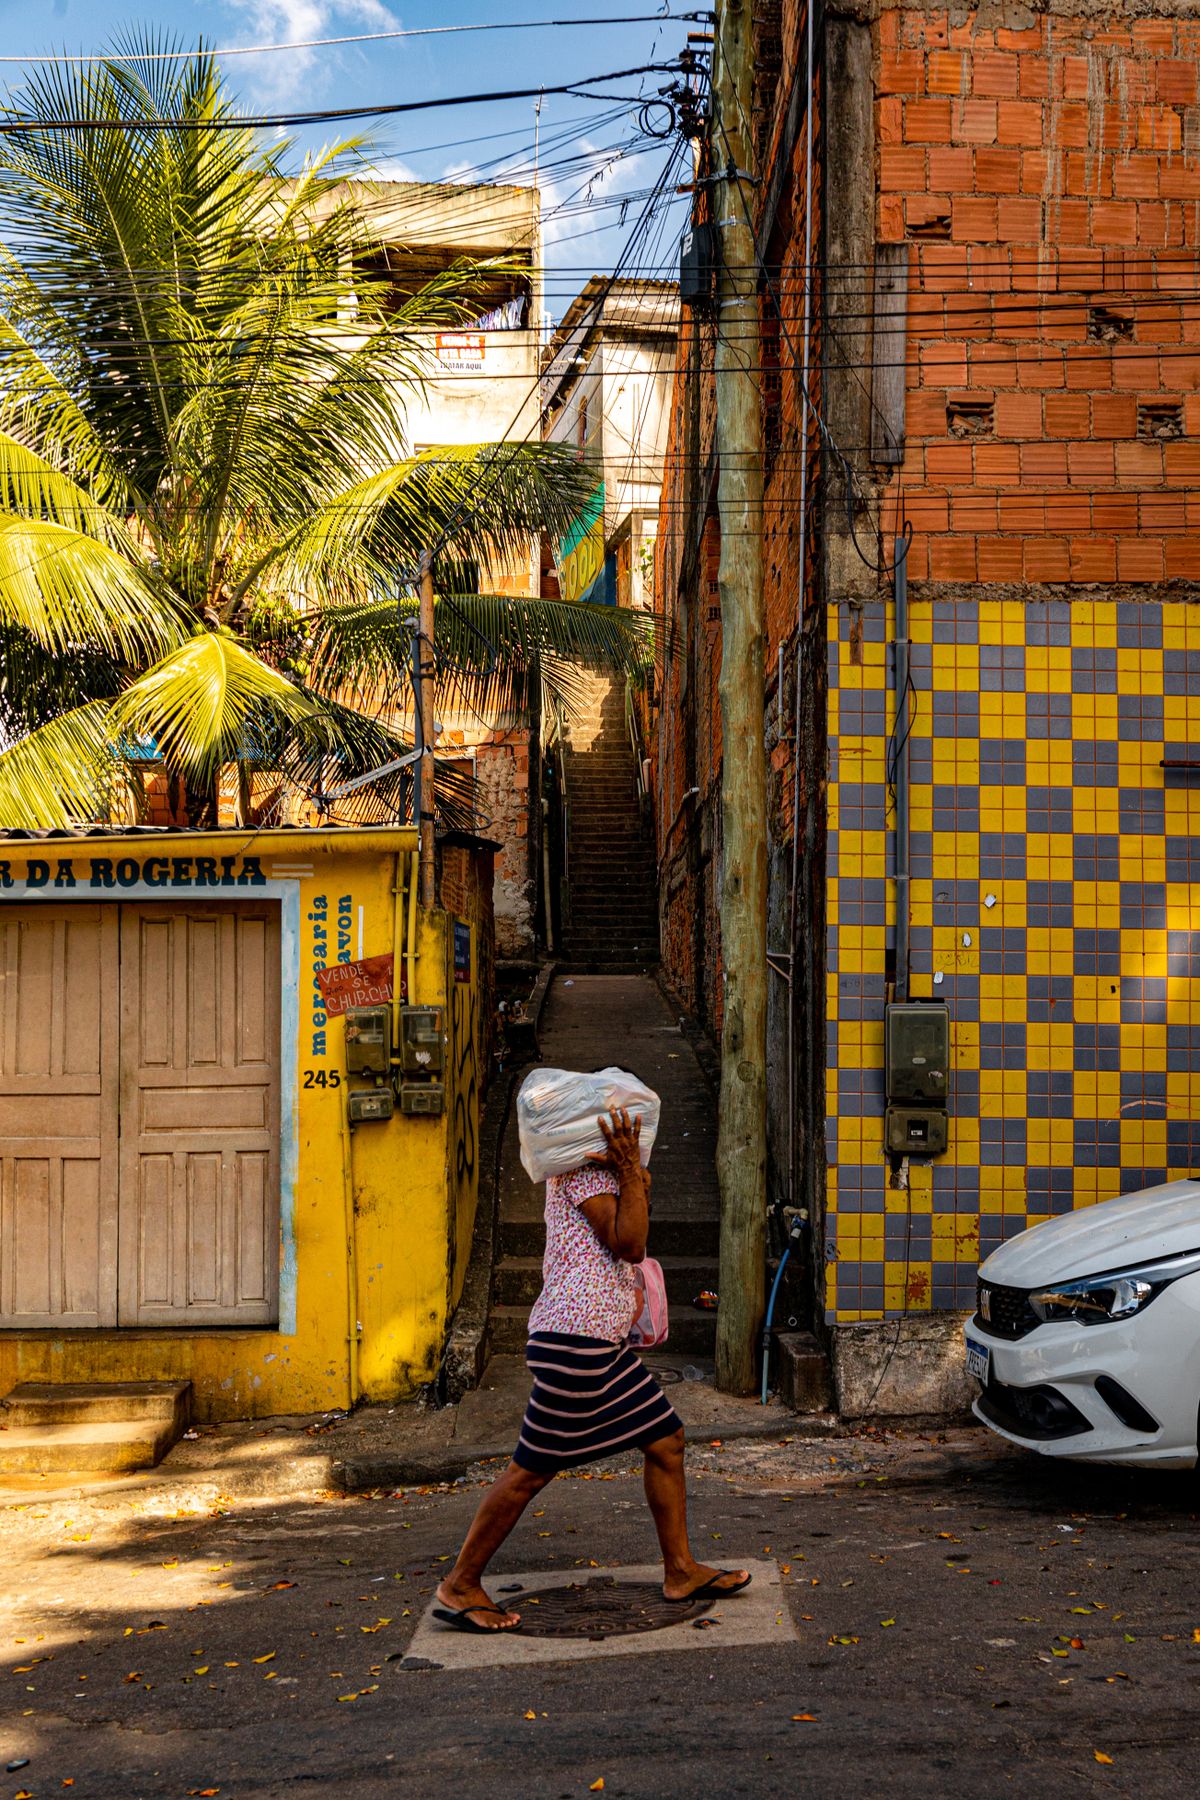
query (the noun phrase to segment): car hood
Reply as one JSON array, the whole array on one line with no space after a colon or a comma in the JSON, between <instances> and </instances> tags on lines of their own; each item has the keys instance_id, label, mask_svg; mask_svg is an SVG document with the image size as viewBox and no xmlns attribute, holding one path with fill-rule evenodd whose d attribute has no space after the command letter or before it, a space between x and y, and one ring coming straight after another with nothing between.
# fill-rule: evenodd
<instances>
[{"instance_id":1,"label":"car hood","mask_svg":"<svg viewBox=\"0 0 1200 1800\"><path fill-rule=\"evenodd\" d=\"M1026 1288L1155 1260L1200 1248L1200 1182L1186 1179L1082 1208L1070 1214L1045 1221L1010 1239L987 1258L980 1268L981 1277L1003 1285Z\"/></svg>"}]
</instances>

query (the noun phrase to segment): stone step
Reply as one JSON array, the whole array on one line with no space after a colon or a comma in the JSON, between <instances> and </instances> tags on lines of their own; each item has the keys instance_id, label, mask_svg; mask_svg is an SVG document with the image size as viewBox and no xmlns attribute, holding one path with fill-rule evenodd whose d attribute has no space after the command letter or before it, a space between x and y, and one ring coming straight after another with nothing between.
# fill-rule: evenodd
<instances>
[{"instance_id":1,"label":"stone step","mask_svg":"<svg viewBox=\"0 0 1200 1800\"><path fill-rule=\"evenodd\" d=\"M542 1261L539 1255L521 1257L505 1257L496 1265L493 1292L495 1305L531 1307L542 1288ZM663 1255L661 1259L670 1305L688 1307L697 1294L705 1289L715 1289L717 1280L717 1264L715 1259Z\"/></svg>"},{"instance_id":2,"label":"stone step","mask_svg":"<svg viewBox=\"0 0 1200 1800\"><path fill-rule=\"evenodd\" d=\"M606 901L583 895L571 902L571 924L577 928L586 924L607 928L611 924L617 926L623 924L657 930L658 910L656 897L643 894L625 892Z\"/></svg>"},{"instance_id":3,"label":"stone step","mask_svg":"<svg viewBox=\"0 0 1200 1800\"><path fill-rule=\"evenodd\" d=\"M627 865L646 869L647 873L656 873L656 857L650 841L628 831L611 831L604 827L585 826L571 831L570 851L573 858L615 860Z\"/></svg>"},{"instance_id":4,"label":"stone step","mask_svg":"<svg viewBox=\"0 0 1200 1800\"><path fill-rule=\"evenodd\" d=\"M716 1313L688 1307L670 1307L667 1349L701 1355L711 1354L715 1346L716 1328ZM489 1316L488 1334L490 1354L518 1354L523 1351L527 1340L529 1308L525 1306L494 1306Z\"/></svg>"},{"instance_id":5,"label":"stone step","mask_svg":"<svg viewBox=\"0 0 1200 1800\"><path fill-rule=\"evenodd\" d=\"M719 1226L714 1195L712 1217L708 1219L692 1219L659 1215L657 1208L650 1222L649 1252L661 1260L672 1257L707 1264L715 1269L719 1246ZM545 1233L542 1219L503 1219L500 1228L500 1253L502 1260L533 1259L539 1268L544 1251ZM715 1279L700 1285L715 1286Z\"/></svg>"},{"instance_id":6,"label":"stone step","mask_svg":"<svg viewBox=\"0 0 1200 1800\"><path fill-rule=\"evenodd\" d=\"M563 948L568 956L614 957L627 959L645 956L658 963L658 921L649 919L642 925L632 925L623 931L603 925L583 925L573 921L563 933Z\"/></svg>"},{"instance_id":7,"label":"stone step","mask_svg":"<svg viewBox=\"0 0 1200 1800\"><path fill-rule=\"evenodd\" d=\"M572 908L565 934L568 941L574 938L593 943L621 942L645 945L649 940L657 946L658 928L658 909L631 903L629 907L609 912L593 908Z\"/></svg>"},{"instance_id":8,"label":"stone step","mask_svg":"<svg viewBox=\"0 0 1200 1800\"><path fill-rule=\"evenodd\" d=\"M186 1429L190 1418L192 1386L190 1382L148 1381L121 1383L19 1383L0 1403L0 1424L10 1430L49 1426L97 1425L115 1423L146 1423L176 1426L179 1433ZM7 1440L0 1437L0 1449Z\"/></svg>"},{"instance_id":9,"label":"stone step","mask_svg":"<svg viewBox=\"0 0 1200 1800\"><path fill-rule=\"evenodd\" d=\"M0 1434L0 1476L27 1475L118 1474L155 1466L179 1437L173 1421L121 1420L111 1422L49 1425L4 1429Z\"/></svg>"},{"instance_id":10,"label":"stone step","mask_svg":"<svg viewBox=\"0 0 1200 1800\"><path fill-rule=\"evenodd\" d=\"M645 975L658 965L659 957L656 949L652 955L625 958L617 954L607 957L585 954L581 952L564 953L564 960L560 963L558 973L569 976L603 975L608 976L630 976Z\"/></svg>"}]
</instances>

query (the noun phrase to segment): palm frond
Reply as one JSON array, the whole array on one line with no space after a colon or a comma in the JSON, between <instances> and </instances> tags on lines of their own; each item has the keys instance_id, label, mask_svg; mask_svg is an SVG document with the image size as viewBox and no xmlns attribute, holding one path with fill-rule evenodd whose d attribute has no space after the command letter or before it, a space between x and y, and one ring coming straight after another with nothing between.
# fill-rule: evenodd
<instances>
[{"instance_id":1,"label":"palm frond","mask_svg":"<svg viewBox=\"0 0 1200 1800\"><path fill-rule=\"evenodd\" d=\"M414 748L412 741L389 724L306 689L313 702L314 712L290 728L286 741L278 746L276 763L286 779L301 790L323 815L338 823L412 822L413 766L392 770L346 795L329 798L341 786L401 759ZM434 801L437 822L447 828L474 829L477 801L474 773L460 759L435 756Z\"/></svg>"},{"instance_id":2,"label":"palm frond","mask_svg":"<svg viewBox=\"0 0 1200 1800\"><path fill-rule=\"evenodd\" d=\"M242 647L233 637L219 631L197 635L130 684L112 707L112 727L118 737L133 740L151 739L168 765L199 778L209 777L222 764L254 756L258 735L284 724L295 726L312 716L316 704L273 668Z\"/></svg>"},{"instance_id":3,"label":"palm frond","mask_svg":"<svg viewBox=\"0 0 1200 1800\"><path fill-rule=\"evenodd\" d=\"M10 626L0 626L0 744L22 736L56 717L98 699L114 699L127 677L117 658L98 645L82 642L64 654L46 649L27 633Z\"/></svg>"},{"instance_id":4,"label":"palm frond","mask_svg":"<svg viewBox=\"0 0 1200 1800\"><path fill-rule=\"evenodd\" d=\"M54 718L0 752L0 830L65 829L127 810L134 792L130 770L112 753L110 706L101 700Z\"/></svg>"},{"instance_id":5,"label":"palm frond","mask_svg":"<svg viewBox=\"0 0 1200 1800\"><path fill-rule=\"evenodd\" d=\"M124 517L136 513L144 522L148 512L141 496L132 488L105 441L62 376L18 328L15 317L37 309L45 325L52 312L28 276L0 248L0 305L10 316L0 318L0 424L86 487L93 501Z\"/></svg>"},{"instance_id":6,"label":"palm frond","mask_svg":"<svg viewBox=\"0 0 1200 1800\"><path fill-rule=\"evenodd\" d=\"M32 520L48 520L123 550L129 558L136 553L123 520L99 500L97 496L20 439L0 427L0 512L11 512Z\"/></svg>"},{"instance_id":7,"label":"palm frond","mask_svg":"<svg viewBox=\"0 0 1200 1800\"><path fill-rule=\"evenodd\" d=\"M114 645L130 662L157 655L179 643L184 633L179 605L153 580L151 572L82 530L47 519L0 514L0 621L23 629L45 646L65 653L82 640Z\"/></svg>"},{"instance_id":8,"label":"palm frond","mask_svg":"<svg viewBox=\"0 0 1200 1800\"><path fill-rule=\"evenodd\" d=\"M434 448L379 470L333 496L263 560L284 585L334 601L368 598L386 570L413 572L424 549L444 544L446 559L488 567L503 561L525 562L533 539L544 533L555 539L565 535L594 491L595 478L568 448L553 444L500 444Z\"/></svg>"},{"instance_id":9,"label":"palm frond","mask_svg":"<svg viewBox=\"0 0 1200 1800\"><path fill-rule=\"evenodd\" d=\"M653 616L589 602L569 602L492 594L441 595L435 603L435 646L438 658L438 704L444 708L461 706L484 713L505 712L523 716L529 711L529 679L538 674L550 695L569 715L576 711L585 690L577 671L586 668L642 679L650 667L654 642ZM408 597L323 609L308 618L311 641L310 682L320 692L346 694L407 711L411 629L417 601Z\"/></svg>"}]
</instances>

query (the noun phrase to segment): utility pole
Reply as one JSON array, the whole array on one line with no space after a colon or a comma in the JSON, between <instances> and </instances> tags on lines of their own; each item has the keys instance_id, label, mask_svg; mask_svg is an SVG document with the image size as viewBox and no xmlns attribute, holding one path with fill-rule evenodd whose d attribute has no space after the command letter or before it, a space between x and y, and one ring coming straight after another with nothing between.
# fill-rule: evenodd
<instances>
[{"instance_id":1,"label":"utility pole","mask_svg":"<svg viewBox=\"0 0 1200 1800\"><path fill-rule=\"evenodd\" d=\"M434 709L434 585L431 552L423 552L420 565L418 630L415 642L416 704L417 743L421 752L416 787L419 836L419 901L424 908L431 910L435 904L434 784L434 744L435 732Z\"/></svg>"},{"instance_id":2,"label":"utility pole","mask_svg":"<svg viewBox=\"0 0 1200 1800\"><path fill-rule=\"evenodd\" d=\"M717 1168L720 1194L720 1303L717 1327L717 1386L727 1392L748 1393L756 1386L758 1340L764 1308L766 1233L766 1026L767 982L766 775L763 720L764 630L762 579L762 431L758 388L753 373L761 367L755 245L750 219L753 87L752 11L748 0L718 0L716 16L714 166L720 255L715 372L719 482L720 557L718 578L723 641L719 693L722 727L722 886L720 916L724 990Z\"/></svg>"}]
</instances>

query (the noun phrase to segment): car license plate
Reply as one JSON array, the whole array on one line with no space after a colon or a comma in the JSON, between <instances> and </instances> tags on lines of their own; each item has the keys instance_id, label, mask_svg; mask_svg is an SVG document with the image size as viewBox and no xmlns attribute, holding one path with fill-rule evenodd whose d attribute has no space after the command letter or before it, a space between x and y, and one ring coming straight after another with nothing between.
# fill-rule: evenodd
<instances>
[{"instance_id":1,"label":"car license plate","mask_svg":"<svg viewBox=\"0 0 1200 1800\"><path fill-rule=\"evenodd\" d=\"M968 1373L975 1377L982 1383L986 1384L989 1376L990 1362L990 1349L967 1336L965 1340L966 1346L966 1361Z\"/></svg>"}]
</instances>

